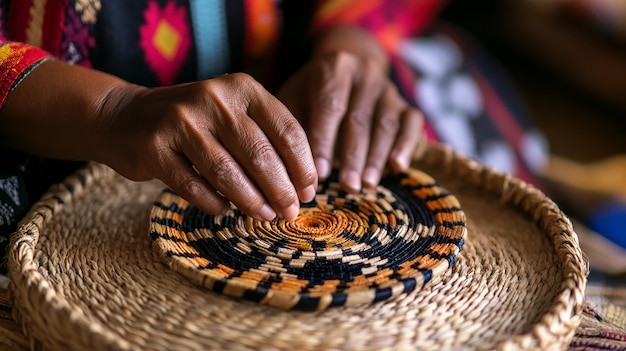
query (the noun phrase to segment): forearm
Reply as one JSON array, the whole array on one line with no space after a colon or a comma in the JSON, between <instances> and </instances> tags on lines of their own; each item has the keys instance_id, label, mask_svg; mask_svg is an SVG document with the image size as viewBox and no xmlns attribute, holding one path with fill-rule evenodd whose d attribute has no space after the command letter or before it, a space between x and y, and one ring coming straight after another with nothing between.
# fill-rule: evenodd
<instances>
[{"instance_id":1,"label":"forearm","mask_svg":"<svg viewBox=\"0 0 626 351\"><path fill-rule=\"evenodd\" d=\"M0 145L47 157L78 160L97 159L102 158L102 141L99 137L99 131L102 127L102 116L112 108L109 104L116 99L124 99L122 92L132 85L116 77L94 70L72 65L59 61L51 60L43 63L33 70L8 96L0 112ZM119 95L112 99L111 95Z\"/></svg>"}]
</instances>

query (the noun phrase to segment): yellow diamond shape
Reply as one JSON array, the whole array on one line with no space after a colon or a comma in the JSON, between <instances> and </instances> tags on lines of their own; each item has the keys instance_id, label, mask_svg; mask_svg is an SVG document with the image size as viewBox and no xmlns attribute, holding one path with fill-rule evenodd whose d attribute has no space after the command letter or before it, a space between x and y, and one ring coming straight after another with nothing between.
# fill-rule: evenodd
<instances>
[{"instance_id":1,"label":"yellow diamond shape","mask_svg":"<svg viewBox=\"0 0 626 351\"><path fill-rule=\"evenodd\" d=\"M153 44L158 51L168 60L173 60L179 47L181 40L181 36L179 32L164 19L162 19L158 24L153 39Z\"/></svg>"}]
</instances>

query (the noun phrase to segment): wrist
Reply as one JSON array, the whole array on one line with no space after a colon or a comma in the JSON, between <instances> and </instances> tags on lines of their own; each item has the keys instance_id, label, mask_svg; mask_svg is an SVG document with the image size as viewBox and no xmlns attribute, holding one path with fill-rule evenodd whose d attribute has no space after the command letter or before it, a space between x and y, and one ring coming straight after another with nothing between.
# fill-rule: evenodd
<instances>
[{"instance_id":1,"label":"wrist","mask_svg":"<svg viewBox=\"0 0 626 351\"><path fill-rule=\"evenodd\" d=\"M99 98L95 101L93 122L90 127L90 133L95 141L96 148L91 152L91 159L111 165L115 161L116 153L120 151L120 147L124 148L125 140L129 133L133 133L128 126L132 124L132 119L139 120L142 116L135 115L139 113L133 104L151 89L141 86L132 84L125 81L119 80L110 85L106 90L102 92Z\"/></svg>"},{"instance_id":2,"label":"wrist","mask_svg":"<svg viewBox=\"0 0 626 351\"><path fill-rule=\"evenodd\" d=\"M55 60L49 60L38 65L8 96L0 112L0 120L2 127L0 131L0 145L45 157L72 160L88 160L100 155L105 132L102 121L106 119L105 106L114 105L113 95L124 96L122 87L131 85L116 77L94 70Z\"/></svg>"},{"instance_id":3,"label":"wrist","mask_svg":"<svg viewBox=\"0 0 626 351\"><path fill-rule=\"evenodd\" d=\"M355 26L339 24L328 28L319 33L314 40L313 52L313 56L322 56L328 54L340 52L348 52L359 57L370 59L378 63L383 71L389 70L389 59L386 51L371 34L364 30Z\"/></svg>"}]
</instances>

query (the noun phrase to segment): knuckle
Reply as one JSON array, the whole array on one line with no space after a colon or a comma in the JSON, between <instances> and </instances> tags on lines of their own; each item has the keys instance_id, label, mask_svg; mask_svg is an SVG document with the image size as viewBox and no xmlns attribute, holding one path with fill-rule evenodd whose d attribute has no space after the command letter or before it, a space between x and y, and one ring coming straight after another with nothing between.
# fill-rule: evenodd
<instances>
[{"instance_id":1,"label":"knuckle","mask_svg":"<svg viewBox=\"0 0 626 351\"><path fill-rule=\"evenodd\" d=\"M323 80L330 80L342 75L356 67L357 62L357 58L353 54L346 51L336 51L327 53L322 56L320 62L320 66L322 74Z\"/></svg>"},{"instance_id":2,"label":"knuckle","mask_svg":"<svg viewBox=\"0 0 626 351\"><path fill-rule=\"evenodd\" d=\"M255 91L259 89L260 85L253 77L246 73L238 72L220 76L200 82L198 87L200 96L209 96L217 101L236 101L238 97L248 95L250 91Z\"/></svg>"},{"instance_id":3,"label":"knuckle","mask_svg":"<svg viewBox=\"0 0 626 351\"><path fill-rule=\"evenodd\" d=\"M329 54L329 58L333 63L335 68L341 68L347 65L353 65L357 61L357 57L355 55L348 51L343 50L339 50Z\"/></svg>"},{"instance_id":4,"label":"knuckle","mask_svg":"<svg viewBox=\"0 0 626 351\"><path fill-rule=\"evenodd\" d=\"M415 128L413 129L420 129L423 127L424 119L425 118L422 112L419 110L415 108L408 108L405 112L405 118L411 122L407 123Z\"/></svg>"},{"instance_id":5,"label":"knuckle","mask_svg":"<svg viewBox=\"0 0 626 351\"><path fill-rule=\"evenodd\" d=\"M386 113L380 118L376 120L375 128L381 133L386 135L391 134L395 134L400 126L400 119L399 114L395 113Z\"/></svg>"},{"instance_id":6,"label":"knuckle","mask_svg":"<svg viewBox=\"0 0 626 351\"><path fill-rule=\"evenodd\" d=\"M423 120L424 118L424 117L423 113L419 110L415 108L410 108L407 110L408 118L419 120Z\"/></svg>"},{"instance_id":7,"label":"knuckle","mask_svg":"<svg viewBox=\"0 0 626 351\"><path fill-rule=\"evenodd\" d=\"M383 150L378 149L380 150L377 150L373 153L367 158L365 167L370 167L375 169L379 171L382 171L386 162L387 162L387 157L390 150L389 149Z\"/></svg>"},{"instance_id":8,"label":"knuckle","mask_svg":"<svg viewBox=\"0 0 626 351\"><path fill-rule=\"evenodd\" d=\"M298 199L295 192L289 187L282 187L277 191L273 194L272 205L276 208L286 208L292 204Z\"/></svg>"},{"instance_id":9,"label":"knuckle","mask_svg":"<svg viewBox=\"0 0 626 351\"><path fill-rule=\"evenodd\" d=\"M387 98L394 101L398 101L402 102L404 101L396 85L391 82L391 81L387 80L385 85L384 86Z\"/></svg>"},{"instance_id":10,"label":"knuckle","mask_svg":"<svg viewBox=\"0 0 626 351\"><path fill-rule=\"evenodd\" d=\"M212 171L211 178L209 180L217 190L225 189L229 186L234 183L237 178L235 172L237 166L232 158L224 156L217 156L213 158L211 167Z\"/></svg>"},{"instance_id":11,"label":"knuckle","mask_svg":"<svg viewBox=\"0 0 626 351\"><path fill-rule=\"evenodd\" d=\"M307 146L307 137L306 133L298 121L294 119L286 119L282 124L282 125L278 132L279 138L284 142L286 147L291 150L294 149L300 149Z\"/></svg>"},{"instance_id":12,"label":"knuckle","mask_svg":"<svg viewBox=\"0 0 626 351\"><path fill-rule=\"evenodd\" d=\"M270 198L271 204L274 208L279 209L287 208L295 202L297 201L297 196L290 186L281 186L276 188L279 189L272 193Z\"/></svg>"},{"instance_id":13,"label":"knuckle","mask_svg":"<svg viewBox=\"0 0 626 351\"><path fill-rule=\"evenodd\" d=\"M254 80L249 74L242 72L236 72L238 73L234 73L222 76L223 77L228 80L234 83L245 83L250 81L254 81Z\"/></svg>"},{"instance_id":14,"label":"knuckle","mask_svg":"<svg viewBox=\"0 0 626 351\"><path fill-rule=\"evenodd\" d=\"M186 108L183 104L177 103L168 103L163 106L163 115L165 118L158 119L155 123L164 123L168 124L173 122L177 125L180 121L184 121L187 114Z\"/></svg>"},{"instance_id":15,"label":"knuckle","mask_svg":"<svg viewBox=\"0 0 626 351\"><path fill-rule=\"evenodd\" d=\"M193 118L193 114L190 114L187 107L183 104L175 103L167 104L163 109L163 116L165 117L155 121L155 127L162 131L172 133L184 133L188 135L191 134L193 135L198 133L201 128L199 125L199 119Z\"/></svg>"},{"instance_id":16,"label":"knuckle","mask_svg":"<svg viewBox=\"0 0 626 351\"><path fill-rule=\"evenodd\" d=\"M375 59L371 58L367 57L369 58L362 59L362 64L366 70L373 72L380 72L380 63L378 63Z\"/></svg>"},{"instance_id":17,"label":"knuckle","mask_svg":"<svg viewBox=\"0 0 626 351\"><path fill-rule=\"evenodd\" d=\"M239 88L243 87L251 89L256 90L260 88L260 84L250 75L246 73L239 72L223 76L228 79L229 83Z\"/></svg>"},{"instance_id":18,"label":"knuckle","mask_svg":"<svg viewBox=\"0 0 626 351\"><path fill-rule=\"evenodd\" d=\"M318 179L316 170L313 167L312 169L308 169L301 177L302 183L307 184L311 184L317 181Z\"/></svg>"},{"instance_id":19,"label":"knuckle","mask_svg":"<svg viewBox=\"0 0 626 351\"><path fill-rule=\"evenodd\" d=\"M372 116L372 112L370 109L362 108L351 111L349 121L353 124L358 127L367 128L371 124Z\"/></svg>"},{"instance_id":20,"label":"knuckle","mask_svg":"<svg viewBox=\"0 0 626 351\"><path fill-rule=\"evenodd\" d=\"M178 192L185 198L193 198L199 196L201 196L206 193L206 190L204 184L202 184L200 178L191 174L180 174L175 178L178 183L176 190Z\"/></svg>"},{"instance_id":21,"label":"knuckle","mask_svg":"<svg viewBox=\"0 0 626 351\"><path fill-rule=\"evenodd\" d=\"M270 143L265 140L259 140L251 145L248 152L250 159L255 170L264 170L269 168L272 163L276 161L276 155L275 151L273 147Z\"/></svg>"},{"instance_id":22,"label":"knuckle","mask_svg":"<svg viewBox=\"0 0 626 351\"><path fill-rule=\"evenodd\" d=\"M321 113L325 116L340 116L344 115L346 111L346 107L342 99L337 96L333 94L322 94L319 99L319 109Z\"/></svg>"},{"instance_id":23,"label":"knuckle","mask_svg":"<svg viewBox=\"0 0 626 351\"><path fill-rule=\"evenodd\" d=\"M276 201L275 199L273 206L274 207L278 209L283 209L288 207L292 205L297 199L295 193L289 193L284 191L277 193Z\"/></svg>"}]
</instances>

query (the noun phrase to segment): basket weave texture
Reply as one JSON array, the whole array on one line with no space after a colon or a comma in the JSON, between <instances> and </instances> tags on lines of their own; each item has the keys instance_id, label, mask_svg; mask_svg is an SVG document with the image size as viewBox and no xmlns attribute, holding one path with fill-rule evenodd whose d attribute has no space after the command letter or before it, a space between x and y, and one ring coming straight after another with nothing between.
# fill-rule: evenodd
<instances>
[{"instance_id":1,"label":"basket weave texture","mask_svg":"<svg viewBox=\"0 0 626 351\"><path fill-rule=\"evenodd\" d=\"M331 307L365 304L382 301L419 288L444 272L453 264L464 243L467 233L465 215L455 197L440 187L430 176L416 170L385 176L379 186L354 194L341 191L336 170L330 177L319 184L316 197L313 201L303 204L298 217L291 221L280 220L260 221L241 213L234 205L225 215L207 215L167 188L155 201L150 218L154 248L172 268L199 285L223 294L285 309L319 310Z\"/></svg>"},{"instance_id":2,"label":"basket weave texture","mask_svg":"<svg viewBox=\"0 0 626 351\"><path fill-rule=\"evenodd\" d=\"M580 321L587 270L587 265L570 222L557 206L539 190L505 174L501 174L443 147L430 145L412 166L429 174L458 199L466 215L468 235L462 251L453 266L421 288L381 302L355 306L345 306L313 312L288 311L217 294L201 287L164 265L149 236L150 208L164 186L158 182L134 183L122 178L105 166L92 164L49 191L33 208L13 237L9 254L10 286L15 316L35 343L48 350L416 350L496 349L501 350L566 350Z\"/></svg>"}]
</instances>

